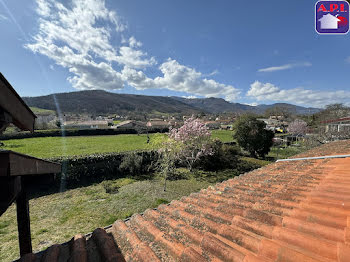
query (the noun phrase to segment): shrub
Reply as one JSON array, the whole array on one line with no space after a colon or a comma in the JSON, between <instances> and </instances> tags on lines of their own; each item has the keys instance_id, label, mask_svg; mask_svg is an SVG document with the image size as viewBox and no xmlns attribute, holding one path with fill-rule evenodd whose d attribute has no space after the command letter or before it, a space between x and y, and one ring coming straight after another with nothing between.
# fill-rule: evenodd
<instances>
[{"instance_id":1,"label":"shrub","mask_svg":"<svg viewBox=\"0 0 350 262\"><path fill-rule=\"evenodd\" d=\"M103 188L105 189L106 193L113 194L115 194L119 192L119 190L120 186L117 184L113 183L113 181L103 181L102 184Z\"/></svg>"},{"instance_id":2,"label":"shrub","mask_svg":"<svg viewBox=\"0 0 350 262\"><path fill-rule=\"evenodd\" d=\"M138 175L142 173L142 167L143 169L142 163L143 159L142 156L136 153L131 153L124 156L120 165L120 168L122 172L125 172L132 175Z\"/></svg>"},{"instance_id":3,"label":"shrub","mask_svg":"<svg viewBox=\"0 0 350 262\"><path fill-rule=\"evenodd\" d=\"M112 181L104 181L103 180L102 185L105 190L107 192L105 193L114 194L118 193L120 188L126 185L134 183L136 180L129 178L124 178L120 179Z\"/></svg>"},{"instance_id":4,"label":"shrub","mask_svg":"<svg viewBox=\"0 0 350 262\"><path fill-rule=\"evenodd\" d=\"M237 164L237 170L240 174L252 171L253 170L261 167L271 163L271 162L263 160L256 159L247 157L241 157Z\"/></svg>"},{"instance_id":5,"label":"shrub","mask_svg":"<svg viewBox=\"0 0 350 262\"><path fill-rule=\"evenodd\" d=\"M164 185L163 190L166 191L166 181L169 180L173 180L174 174L175 176L176 163L178 160L178 156L179 148L178 143L177 143L173 140L169 140L163 143L163 148L159 150L158 149L159 154L159 158L157 162L155 163L158 171L158 173L164 180Z\"/></svg>"},{"instance_id":6,"label":"shrub","mask_svg":"<svg viewBox=\"0 0 350 262\"><path fill-rule=\"evenodd\" d=\"M224 144L219 140L214 140L211 145L212 154L208 155L202 157L196 166L198 168L204 170L211 171L215 171L232 168L231 169L236 168L237 164L238 156L240 152L240 148L236 145Z\"/></svg>"},{"instance_id":7,"label":"shrub","mask_svg":"<svg viewBox=\"0 0 350 262\"><path fill-rule=\"evenodd\" d=\"M120 169L122 173L136 177L144 176L152 172L153 172L154 166L153 168L153 163L157 161L157 157L154 153L151 157L148 153L142 152L133 152L125 154L120 165Z\"/></svg>"}]
</instances>

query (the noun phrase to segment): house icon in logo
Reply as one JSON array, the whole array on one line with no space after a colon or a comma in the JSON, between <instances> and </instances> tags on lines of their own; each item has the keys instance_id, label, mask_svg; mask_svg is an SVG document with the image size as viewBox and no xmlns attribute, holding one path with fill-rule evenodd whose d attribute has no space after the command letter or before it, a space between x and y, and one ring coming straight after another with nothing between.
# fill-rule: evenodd
<instances>
[{"instance_id":1,"label":"house icon in logo","mask_svg":"<svg viewBox=\"0 0 350 262\"><path fill-rule=\"evenodd\" d=\"M321 25L320 29L338 29L338 22L342 21L341 20L329 13L328 14L321 16L323 17L317 20L320 21Z\"/></svg>"}]
</instances>

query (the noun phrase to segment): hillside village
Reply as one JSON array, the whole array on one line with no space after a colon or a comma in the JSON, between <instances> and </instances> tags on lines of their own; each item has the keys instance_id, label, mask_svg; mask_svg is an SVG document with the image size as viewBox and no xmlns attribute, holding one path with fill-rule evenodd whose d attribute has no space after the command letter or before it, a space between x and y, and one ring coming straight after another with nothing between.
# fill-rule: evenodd
<instances>
[{"instance_id":1,"label":"hillside village","mask_svg":"<svg viewBox=\"0 0 350 262\"><path fill-rule=\"evenodd\" d=\"M184 101L192 106L197 105L188 112L187 104L183 105L180 104L174 112L168 111L163 113L159 112L137 113L138 109L131 106L129 111L121 110L121 114L105 113L103 109L99 115L100 106L89 95L95 95L95 93L87 93L83 91L81 93L85 98L89 97L90 105L87 109L80 109L83 111L69 112L69 108L61 107L64 111L59 113L52 109L52 105L47 105L47 108L38 108L37 105L42 106L42 97L25 98L33 106L32 109L37 114L36 125L37 130L73 129L80 130L93 130L98 129L103 130L107 129L132 132L137 133L160 132L165 132L172 128L177 128L183 125L186 120L193 116L202 120L210 130L232 130L236 119L241 115L247 113L255 115L258 119L266 124L266 129L271 130L280 136L277 140L284 141L291 141L296 139L288 130L289 124L296 119L300 119L305 120L308 124L307 132L303 132L302 137L310 137L319 136L321 131L326 136L332 136L332 139L343 137L348 132L349 126L348 114L346 110L343 112L338 108L339 113L333 116L319 109L313 108L304 108L286 104L277 104L269 106L255 107L241 105L237 104L234 108L227 105L231 104L224 100L211 98L207 99L189 99L172 98L173 100ZM73 99L80 97L80 92L73 92L71 98L68 93L63 96L75 104L78 102ZM222 109L214 113L215 110L198 107L198 104L206 104L207 108L211 108L210 103L214 103L217 110L222 103ZM147 101L148 97L144 96L137 96L137 99ZM121 96L119 101L127 102L129 97L125 97ZM107 92L102 92L98 91L98 94L105 96ZM185 110L181 109L181 106L185 106ZM119 95L112 94L118 98ZM237 110L237 106L242 108Z\"/></svg>"}]
</instances>

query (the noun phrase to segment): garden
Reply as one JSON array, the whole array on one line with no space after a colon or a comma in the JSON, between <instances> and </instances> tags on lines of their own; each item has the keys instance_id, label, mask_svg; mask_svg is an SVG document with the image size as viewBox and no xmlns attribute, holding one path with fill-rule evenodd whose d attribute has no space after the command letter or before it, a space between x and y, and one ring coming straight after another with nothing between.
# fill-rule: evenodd
<instances>
[{"instance_id":1,"label":"garden","mask_svg":"<svg viewBox=\"0 0 350 262\"><path fill-rule=\"evenodd\" d=\"M239 141L239 137L233 138L233 132L225 130L209 131L199 119L189 119L181 128L170 130L169 134L150 134L150 140L147 144L147 135L84 136L80 137L50 137L30 138L4 141L5 148L62 163L63 174L52 177L47 181L39 179L32 184L27 184L30 191L30 208L33 248L35 252L42 250L53 244L68 241L74 235L78 233L86 234L98 227L108 226L118 219L126 219L132 215L182 197L206 187L271 163L263 159L262 154L268 154L268 150L255 152L259 157L253 158L249 147L242 149L234 140ZM0 262L18 258L18 250L15 205L12 205L0 219L0 243L1 241Z\"/></svg>"}]
</instances>

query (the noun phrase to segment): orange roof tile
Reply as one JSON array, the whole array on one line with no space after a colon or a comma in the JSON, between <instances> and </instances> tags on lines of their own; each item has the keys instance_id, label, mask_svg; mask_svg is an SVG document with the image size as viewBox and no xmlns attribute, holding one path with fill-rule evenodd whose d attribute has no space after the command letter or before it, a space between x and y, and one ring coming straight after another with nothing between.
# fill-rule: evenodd
<instances>
[{"instance_id":1,"label":"orange roof tile","mask_svg":"<svg viewBox=\"0 0 350 262\"><path fill-rule=\"evenodd\" d=\"M24 256L21 261L79 261L240 261L244 262L285 261L305 261L310 262L319 261L328 262L333 261L350 262L350 158L341 158L275 163L208 188L184 198L134 216L124 221L116 221L110 229L96 229L91 236L76 235L69 243L53 246L44 252ZM350 152L350 141L341 141L321 146L299 156L337 155Z\"/></svg>"}]
</instances>

